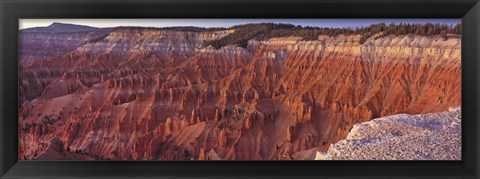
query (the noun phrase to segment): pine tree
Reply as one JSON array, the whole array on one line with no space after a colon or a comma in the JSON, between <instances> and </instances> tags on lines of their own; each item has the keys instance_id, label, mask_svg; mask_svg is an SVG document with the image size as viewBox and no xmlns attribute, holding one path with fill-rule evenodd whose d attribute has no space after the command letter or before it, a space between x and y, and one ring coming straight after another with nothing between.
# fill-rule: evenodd
<instances>
[{"instance_id":1,"label":"pine tree","mask_svg":"<svg viewBox=\"0 0 480 179\"><path fill-rule=\"evenodd\" d=\"M366 39L363 35L360 39L359 43L362 44L364 44L366 40Z\"/></svg>"},{"instance_id":2,"label":"pine tree","mask_svg":"<svg viewBox=\"0 0 480 179\"><path fill-rule=\"evenodd\" d=\"M440 34L444 41L447 40L447 31L446 30L442 30Z\"/></svg>"}]
</instances>

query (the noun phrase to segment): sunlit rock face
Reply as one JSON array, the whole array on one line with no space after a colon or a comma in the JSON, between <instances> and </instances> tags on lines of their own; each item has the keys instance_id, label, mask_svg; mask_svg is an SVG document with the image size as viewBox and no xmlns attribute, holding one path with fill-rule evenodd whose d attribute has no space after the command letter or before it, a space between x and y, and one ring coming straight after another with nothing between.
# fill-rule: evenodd
<instances>
[{"instance_id":1,"label":"sunlit rock face","mask_svg":"<svg viewBox=\"0 0 480 179\"><path fill-rule=\"evenodd\" d=\"M20 34L28 49L44 48L44 56L35 50L24 50L20 60L19 159L153 160L236 160L313 159L316 151L326 152L330 144L346 138L353 125L379 117L401 113L415 114L445 111L452 106L460 106L461 87L460 50L460 37L450 36L445 40L439 36L389 36L371 40L359 45L360 36L320 36L318 40L306 41L296 37L274 38L263 41L250 40L247 47L227 46L218 49L202 46L203 41L220 38L234 32L230 30L203 32L170 31L166 30L117 28L101 34L96 32L84 32L74 35L42 34L38 32L25 32Z\"/></svg>"}]
</instances>

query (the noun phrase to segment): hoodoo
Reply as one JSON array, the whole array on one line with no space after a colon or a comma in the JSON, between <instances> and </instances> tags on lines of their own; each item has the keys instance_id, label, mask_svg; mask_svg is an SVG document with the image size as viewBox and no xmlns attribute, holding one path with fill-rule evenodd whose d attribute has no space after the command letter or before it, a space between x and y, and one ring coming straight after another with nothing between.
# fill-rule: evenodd
<instances>
[{"instance_id":1,"label":"hoodoo","mask_svg":"<svg viewBox=\"0 0 480 179\"><path fill-rule=\"evenodd\" d=\"M312 159L316 151L326 152L332 143L345 139L354 125L372 119L401 113L418 114L447 111L451 106L461 106L461 63L460 36L456 34L441 35L411 34L396 35L379 33L365 39L362 33L325 34L319 31L315 38L308 38L298 34L253 36L248 39L234 40L242 28L216 29L137 28L123 27L104 29L78 27L63 24L50 27L63 33L47 33L43 30L20 30L21 44L19 78L20 107L19 112L19 159L161 160L241 160Z\"/></svg>"}]
</instances>

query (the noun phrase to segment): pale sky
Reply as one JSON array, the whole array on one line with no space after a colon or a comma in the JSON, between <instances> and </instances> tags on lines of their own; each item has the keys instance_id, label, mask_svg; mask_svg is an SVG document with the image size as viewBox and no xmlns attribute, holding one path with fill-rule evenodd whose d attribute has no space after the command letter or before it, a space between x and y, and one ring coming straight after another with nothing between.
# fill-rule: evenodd
<instances>
[{"instance_id":1,"label":"pale sky","mask_svg":"<svg viewBox=\"0 0 480 179\"><path fill-rule=\"evenodd\" d=\"M208 27L230 27L234 25L249 23L260 23L265 22L282 23L286 23L305 26L330 27L332 28L345 27L353 27L366 26L377 23L384 22L388 24L392 22L397 23L403 22L404 23L424 23L428 22L435 23L450 24L454 25L461 22L461 19L19 19L19 29L48 26L54 22L84 25L95 27L105 27L128 26L157 27L185 26Z\"/></svg>"}]
</instances>

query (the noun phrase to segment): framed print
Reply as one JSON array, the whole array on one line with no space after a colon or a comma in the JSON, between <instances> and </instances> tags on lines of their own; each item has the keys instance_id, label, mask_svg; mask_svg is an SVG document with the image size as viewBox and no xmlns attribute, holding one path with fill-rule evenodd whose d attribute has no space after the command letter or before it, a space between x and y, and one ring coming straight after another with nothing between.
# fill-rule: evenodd
<instances>
[{"instance_id":1,"label":"framed print","mask_svg":"<svg viewBox=\"0 0 480 179\"><path fill-rule=\"evenodd\" d=\"M394 177L478 178L478 82L479 5L477 1L425 1L414 3L410 1L316 1L294 2L273 0L260 2L244 1L206 1L202 2L132 1L2 1L1 120L1 173L4 178L59 177L93 178L98 177L189 177L239 178L274 177L349 178Z\"/></svg>"},{"instance_id":2,"label":"framed print","mask_svg":"<svg viewBox=\"0 0 480 179\"><path fill-rule=\"evenodd\" d=\"M461 19L42 19L20 19L19 44L19 160L294 160L461 160ZM99 23L106 27L91 27Z\"/></svg>"}]
</instances>

